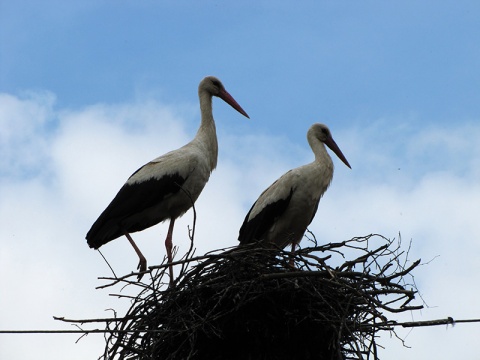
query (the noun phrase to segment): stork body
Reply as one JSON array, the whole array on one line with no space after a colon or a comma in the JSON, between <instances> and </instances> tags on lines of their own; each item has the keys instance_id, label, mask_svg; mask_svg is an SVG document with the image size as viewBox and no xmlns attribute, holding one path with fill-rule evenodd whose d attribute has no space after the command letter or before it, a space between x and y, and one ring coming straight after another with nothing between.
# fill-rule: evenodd
<instances>
[{"instance_id":1,"label":"stork body","mask_svg":"<svg viewBox=\"0 0 480 360\"><path fill-rule=\"evenodd\" d=\"M146 260L129 233L140 231L169 219L170 223L165 242L169 264L172 262L172 237L175 220L191 208L199 196L217 164L218 146L215 125L212 112L212 96L220 97L240 113L247 117L248 115L225 89L222 83L216 77L208 76L201 81L198 89L201 113L201 123L196 135L192 141L180 148L154 159L133 173L114 198L92 226L86 236L88 244L91 248L97 249L103 245L123 235L130 241L140 259L138 269L142 272L146 270ZM170 265L170 281L173 281L173 271Z\"/></svg>"},{"instance_id":2,"label":"stork body","mask_svg":"<svg viewBox=\"0 0 480 360\"><path fill-rule=\"evenodd\" d=\"M240 244L246 244L256 242L272 243L281 248L291 244L293 251L302 238L308 226L312 221L317 210L320 199L329 186L332 180L334 168L332 160L324 146L327 145L350 169L350 165L333 139L327 126L318 123L311 126L307 134L307 138L315 156L315 160L310 163L288 171L263 192L248 212L239 232L239 238Z\"/></svg>"}]
</instances>

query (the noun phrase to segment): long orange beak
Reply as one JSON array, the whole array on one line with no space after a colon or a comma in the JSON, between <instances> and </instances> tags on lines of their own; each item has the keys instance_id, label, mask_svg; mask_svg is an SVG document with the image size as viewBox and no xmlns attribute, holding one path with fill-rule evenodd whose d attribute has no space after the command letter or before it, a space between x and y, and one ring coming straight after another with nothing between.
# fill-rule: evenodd
<instances>
[{"instance_id":1,"label":"long orange beak","mask_svg":"<svg viewBox=\"0 0 480 360\"><path fill-rule=\"evenodd\" d=\"M231 106L240 113L246 117L249 118L249 116L248 115L236 101L224 88L219 94L218 97L219 97L229 104Z\"/></svg>"},{"instance_id":2,"label":"long orange beak","mask_svg":"<svg viewBox=\"0 0 480 360\"><path fill-rule=\"evenodd\" d=\"M338 146L332 137L329 137L325 143L345 164L345 165L351 169L351 167L347 160Z\"/></svg>"}]
</instances>

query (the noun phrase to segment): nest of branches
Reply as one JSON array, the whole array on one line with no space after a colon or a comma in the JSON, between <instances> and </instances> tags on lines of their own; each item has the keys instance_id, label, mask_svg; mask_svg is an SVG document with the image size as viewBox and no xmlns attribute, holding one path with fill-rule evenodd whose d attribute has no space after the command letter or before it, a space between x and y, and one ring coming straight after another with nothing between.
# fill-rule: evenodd
<instances>
[{"instance_id":1,"label":"nest of branches","mask_svg":"<svg viewBox=\"0 0 480 360\"><path fill-rule=\"evenodd\" d=\"M148 284L130 280L134 274L121 278L111 278L108 286L120 283L141 288L139 294L131 299L131 307L124 317L106 321L108 335L103 359L285 359L378 359L376 338L379 331L393 331L392 323L388 318L389 314L422 308L410 304L416 293L412 277L407 277L420 261L408 265L408 252L402 251L400 241L389 240L379 235L370 235L341 242L301 249L294 254L276 249L245 247L210 253L196 258L191 250L181 261L173 263L181 273L170 287L165 264L150 268ZM375 243L374 250L368 249Z\"/></svg>"}]
</instances>

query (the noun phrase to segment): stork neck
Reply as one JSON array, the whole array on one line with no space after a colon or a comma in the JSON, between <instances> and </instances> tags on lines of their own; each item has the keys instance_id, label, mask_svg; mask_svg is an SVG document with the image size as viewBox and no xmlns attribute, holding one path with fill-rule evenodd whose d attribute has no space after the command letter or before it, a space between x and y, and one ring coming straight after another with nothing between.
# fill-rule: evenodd
<instances>
[{"instance_id":1,"label":"stork neck","mask_svg":"<svg viewBox=\"0 0 480 360\"><path fill-rule=\"evenodd\" d=\"M315 139L314 140L309 137L308 140L311 147L315 156L315 163L319 164L320 165L325 165L331 167L333 170L333 162L328 152L324 143Z\"/></svg>"},{"instance_id":2,"label":"stork neck","mask_svg":"<svg viewBox=\"0 0 480 360\"><path fill-rule=\"evenodd\" d=\"M212 95L204 90L199 93L201 116L201 123L194 140L202 150L207 158L212 171L217 166L218 149L218 145L216 132L216 128L213 116L212 105Z\"/></svg>"}]
</instances>

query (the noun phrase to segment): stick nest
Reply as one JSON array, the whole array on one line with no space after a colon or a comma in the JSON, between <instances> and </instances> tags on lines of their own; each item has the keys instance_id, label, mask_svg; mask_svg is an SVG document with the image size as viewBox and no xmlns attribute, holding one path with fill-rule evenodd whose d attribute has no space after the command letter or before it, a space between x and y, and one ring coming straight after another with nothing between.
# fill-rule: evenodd
<instances>
[{"instance_id":1,"label":"stick nest","mask_svg":"<svg viewBox=\"0 0 480 360\"><path fill-rule=\"evenodd\" d=\"M244 247L210 253L196 258L191 249L181 261L174 263L180 273L172 286L168 286L168 275L165 264L150 268L148 284L130 280L135 273L121 278L106 278L111 282L103 287L119 284L140 287L138 295L130 298L132 303L125 317L105 320L108 333L103 359L256 359L378 359L376 339L379 331L394 331L391 323L386 314L418 309L422 307L409 305L416 295L416 287L406 281L414 282L410 272L419 264L419 260L407 266L409 253L401 250L401 241L389 240L379 235L371 235L317 247L314 236L309 234L314 246L298 250L294 256L289 252L257 247ZM370 244L376 244L375 250L369 250ZM290 265L292 258L296 267Z\"/></svg>"}]
</instances>

